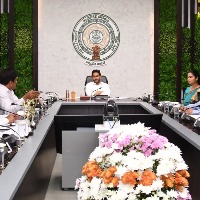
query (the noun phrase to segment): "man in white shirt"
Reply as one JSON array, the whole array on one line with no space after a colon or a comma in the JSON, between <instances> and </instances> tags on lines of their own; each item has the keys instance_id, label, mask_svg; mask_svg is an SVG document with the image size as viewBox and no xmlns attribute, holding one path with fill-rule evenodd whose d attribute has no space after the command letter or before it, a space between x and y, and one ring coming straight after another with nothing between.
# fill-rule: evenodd
<instances>
[{"instance_id":1,"label":"man in white shirt","mask_svg":"<svg viewBox=\"0 0 200 200\"><path fill-rule=\"evenodd\" d=\"M85 89L87 97L88 96L105 95L111 96L110 95L110 89L108 84L103 82L101 82L101 74L100 70L93 70L92 72L92 76L93 82L91 82L86 85L86 89Z\"/></svg>"},{"instance_id":2,"label":"man in white shirt","mask_svg":"<svg viewBox=\"0 0 200 200\"><path fill-rule=\"evenodd\" d=\"M15 113L20 110L23 103L28 99L33 99L38 97L39 96L39 92L38 91L34 91L32 90L28 92L20 99L15 95L13 91L16 87L18 79L17 72L13 69L8 68L3 70L2 70L0 74L0 109L13 113Z\"/></svg>"}]
</instances>

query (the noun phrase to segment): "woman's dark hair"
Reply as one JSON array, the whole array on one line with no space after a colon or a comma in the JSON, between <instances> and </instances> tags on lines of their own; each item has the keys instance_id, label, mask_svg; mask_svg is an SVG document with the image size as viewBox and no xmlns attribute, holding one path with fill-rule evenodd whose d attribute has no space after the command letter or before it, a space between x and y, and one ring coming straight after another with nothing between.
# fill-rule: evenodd
<instances>
[{"instance_id":1,"label":"woman's dark hair","mask_svg":"<svg viewBox=\"0 0 200 200\"><path fill-rule=\"evenodd\" d=\"M101 77L101 73L100 70L96 70L98 69L92 71L92 77L94 73L98 73Z\"/></svg>"},{"instance_id":2,"label":"woman's dark hair","mask_svg":"<svg viewBox=\"0 0 200 200\"><path fill-rule=\"evenodd\" d=\"M200 85L200 77L198 71L194 69L191 70L187 72L190 73L194 75L196 79L197 77L198 79L197 81L199 85Z\"/></svg>"},{"instance_id":3,"label":"woman's dark hair","mask_svg":"<svg viewBox=\"0 0 200 200\"><path fill-rule=\"evenodd\" d=\"M0 73L0 83L3 85L7 85L10 81L14 82L14 81L17 77L18 76L16 71L15 70L11 68L9 68L2 70Z\"/></svg>"}]
</instances>

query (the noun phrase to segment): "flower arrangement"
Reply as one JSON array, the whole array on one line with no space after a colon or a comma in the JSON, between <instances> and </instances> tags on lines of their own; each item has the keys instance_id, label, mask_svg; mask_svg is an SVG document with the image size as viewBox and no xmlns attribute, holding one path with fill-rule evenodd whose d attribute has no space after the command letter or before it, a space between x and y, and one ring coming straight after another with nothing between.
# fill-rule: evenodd
<instances>
[{"instance_id":1,"label":"flower arrangement","mask_svg":"<svg viewBox=\"0 0 200 200\"><path fill-rule=\"evenodd\" d=\"M78 200L141 200L145 199L150 200L170 199L187 200L191 199L188 189L189 184L187 179L190 175L188 171L187 172L188 167L182 158L180 149L172 143L168 142L167 138L160 135L154 130L152 130L141 123L123 126L117 129L113 129L109 132L101 135L99 138L100 144L91 154L87 163L83 166L82 171L83 176L77 179L75 189L78 189Z\"/></svg>"},{"instance_id":2,"label":"flower arrangement","mask_svg":"<svg viewBox=\"0 0 200 200\"><path fill-rule=\"evenodd\" d=\"M37 99L27 99L24 103L23 105L24 109L24 118L29 120L31 122L33 120L35 113L35 108L38 101Z\"/></svg>"}]
</instances>

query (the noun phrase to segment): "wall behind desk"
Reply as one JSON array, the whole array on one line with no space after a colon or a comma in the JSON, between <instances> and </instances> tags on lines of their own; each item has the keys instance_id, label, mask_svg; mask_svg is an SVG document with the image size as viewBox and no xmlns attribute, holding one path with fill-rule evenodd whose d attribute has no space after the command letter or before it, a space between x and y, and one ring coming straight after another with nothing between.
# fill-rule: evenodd
<instances>
[{"instance_id":1,"label":"wall behind desk","mask_svg":"<svg viewBox=\"0 0 200 200\"><path fill-rule=\"evenodd\" d=\"M154 43L154 13L153 0L125 0L101 0L97 1L91 0L44 0L39 2L39 36L39 65L39 90L46 91L55 91L60 97L64 97L66 89L77 91L77 96L84 94L84 87L85 77L91 74L92 70L98 68L85 65L85 61L75 50L72 43L72 31L76 23L84 16L91 13L101 13L106 15L115 21L119 28L120 32L120 44L118 49L114 55L106 61L106 65L99 67L103 75L107 75L111 91L111 96L129 96L138 97L147 92L153 92L153 79L154 51L153 47Z\"/></svg>"}]
</instances>

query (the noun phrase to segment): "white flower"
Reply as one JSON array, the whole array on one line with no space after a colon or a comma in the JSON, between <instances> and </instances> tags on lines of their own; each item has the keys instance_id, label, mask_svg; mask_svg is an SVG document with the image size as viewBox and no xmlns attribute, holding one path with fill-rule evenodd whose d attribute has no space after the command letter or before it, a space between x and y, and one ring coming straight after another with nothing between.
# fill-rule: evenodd
<instances>
[{"instance_id":1,"label":"white flower","mask_svg":"<svg viewBox=\"0 0 200 200\"><path fill-rule=\"evenodd\" d=\"M110 158L110 162L112 166L114 166L118 163L121 162L122 158L123 157L121 153L115 152L108 158Z\"/></svg>"},{"instance_id":2,"label":"white flower","mask_svg":"<svg viewBox=\"0 0 200 200\"><path fill-rule=\"evenodd\" d=\"M137 189L137 190L140 194L141 192L146 194L150 194L153 190L152 186L144 186L141 184L139 184L136 189Z\"/></svg>"},{"instance_id":3,"label":"white flower","mask_svg":"<svg viewBox=\"0 0 200 200\"><path fill-rule=\"evenodd\" d=\"M121 190L125 192L126 193L130 193L134 191L133 186L129 184L124 184L120 181L118 186L120 189Z\"/></svg>"},{"instance_id":4,"label":"white flower","mask_svg":"<svg viewBox=\"0 0 200 200\"><path fill-rule=\"evenodd\" d=\"M89 160L92 161L93 160L102 158L108 154L110 154L114 151L113 150L112 148L103 147L103 148L100 147L96 147L94 151L90 154Z\"/></svg>"},{"instance_id":5,"label":"white flower","mask_svg":"<svg viewBox=\"0 0 200 200\"><path fill-rule=\"evenodd\" d=\"M187 188L183 188L183 191L181 192L179 192L180 197L182 198L186 198L188 196L188 192L189 193Z\"/></svg>"},{"instance_id":6,"label":"white flower","mask_svg":"<svg viewBox=\"0 0 200 200\"><path fill-rule=\"evenodd\" d=\"M161 191L161 189L163 186L163 182L164 181L160 180L160 178L158 178L154 181L153 182L151 186L153 191Z\"/></svg>"},{"instance_id":7,"label":"white flower","mask_svg":"<svg viewBox=\"0 0 200 200\"><path fill-rule=\"evenodd\" d=\"M173 190L169 190L171 191L167 191L167 196L173 198L177 199L178 194L177 191Z\"/></svg>"},{"instance_id":8,"label":"white flower","mask_svg":"<svg viewBox=\"0 0 200 200\"><path fill-rule=\"evenodd\" d=\"M172 160L162 159L159 163L158 167L157 168L157 174L158 176L167 174L173 172L174 168L175 168L174 163Z\"/></svg>"},{"instance_id":9,"label":"white flower","mask_svg":"<svg viewBox=\"0 0 200 200\"><path fill-rule=\"evenodd\" d=\"M127 200L133 200L137 199L136 195L132 193L130 193Z\"/></svg>"},{"instance_id":10,"label":"white flower","mask_svg":"<svg viewBox=\"0 0 200 200\"><path fill-rule=\"evenodd\" d=\"M116 191L115 195L111 196L110 200L119 200L126 199L128 195L126 191L125 193L124 191L119 189L119 190Z\"/></svg>"},{"instance_id":11,"label":"white flower","mask_svg":"<svg viewBox=\"0 0 200 200\"><path fill-rule=\"evenodd\" d=\"M115 175L121 179L121 178L126 171L127 173L127 168L124 166L116 166L117 172L116 170Z\"/></svg>"},{"instance_id":12,"label":"white flower","mask_svg":"<svg viewBox=\"0 0 200 200\"><path fill-rule=\"evenodd\" d=\"M126 156L124 156L122 162L123 165L126 166L126 172L127 170L130 171L138 170L140 166L140 162L136 159L132 158L132 160L130 157Z\"/></svg>"},{"instance_id":13,"label":"white flower","mask_svg":"<svg viewBox=\"0 0 200 200\"><path fill-rule=\"evenodd\" d=\"M114 143L112 144L112 148L116 150L119 149L118 144Z\"/></svg>"},{"instance_id":14,"label":"white flower","mask_svg":"<svg viewBox=\"0 0 200 200\"><path fill-rule=\"evenodd\" d=\"M146 200L160 200L160 198L156 195L155 195L151 197L147 197Z\"/></svg>"},{"instance_id":15,"label":"white flower","mask_svg":"<svg viewBox=\"0 0 200 200\"><path fill-rule=\"evenodd\" d=\"M179 163L176 163L176 171L184 169L188 169L188 165L183 161Z\"/></svg>"}]
</instances>

